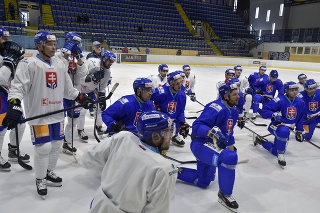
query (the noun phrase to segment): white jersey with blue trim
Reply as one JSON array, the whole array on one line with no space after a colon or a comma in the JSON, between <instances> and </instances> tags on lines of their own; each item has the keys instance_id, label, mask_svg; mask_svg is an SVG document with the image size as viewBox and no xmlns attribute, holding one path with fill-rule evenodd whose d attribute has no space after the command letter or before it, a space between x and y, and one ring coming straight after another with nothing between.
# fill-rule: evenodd
<instances>
[{"instance_id":1,"label":"white jersey with blue trim","mask_svg":"<svg viewBox=\"0 0 320 213\"><path fill-rule=\"evenodd\" d=\"M183 82L183 86L184 86L186 91L187 90L190 88L193 94L194 92L195 94L195 90L194 89L196 81L195 80L195 75L193 75L189 74L188 78L186 75Z\"/></svg>"},{"instance_id":2,"label":"white jersey with blue trim","mask_svg":"<svg viewBox=\"0 0 320 213\"><path fill-rule=\"evenodd\" d=\"M147 78L150 79L152 82L152 86L153 90L157 88L158 87L162 86L167 82L167 78L166 75L163 79L160 75L160 74L156 75L152 75Z\"/></svg>"},{"instance_id":3,"label":"white jersey with blue trim","mask_svg":"<svg viewBox=\"0 0 320 213\"><path fill-rule=\"evenodd\" d=\"M80 92L73 87L71 80L66 71L64 63L58 57L52 57L49 64L37 55L36 57L26 58L22 59L19 63L16 70L15 77L12 81L8 96L8 100L15 98L23 100L25 113L27 118L63 109L63 97L74 101ZM61 112L53 115L29 121L29 125L38 125L51 124L63 121L65 115Z\"/></svg>"},{"instance_id":4,"label":"white jersey with blue trim","mask_svg":"<svg viewBox=\"0 0 320 213\"><path fill-rule=\"evenodd\" d=\"M86 76L82 78L81 79L81 92L85 93L89 93L94 91L99 88L99 84L91 80L90 82L85 82ZM97 58L88 58L86 62L89 75L97 71L101 71L100 70L101 59ZM104 76L100 81L100 92L105 92L111 73L110 69L104 69L105 71Z\"/></svg>"},{"instance_id":5,"label":"white jersey with blue trim","mask_svg":"<svg viewBox=\"0 0 320 213\"><path fill-rule=\"evenodd\" d=\"M12 78L11 77L11 71L7 66L3 66L3 58L0 54L0 85L5 86L10 86L10 82Z\"/></svg>"},{"instance_id":6,"label":"white jersey with blue trim","mask_svg":"<svg viewBox=\"0 0 320 213\"><path fill-rule=\"evenodd\" d=\"M238 79L240 83L240 89L239 87L240 92L245 93L245 90L250 87L248 80L249 79L245 76L241 76L241 74L238 78Z\"/></svg>"},{"instance_id":7,"label":"white jersey with blue trim","mask_svg":"<svg viewBox=\"0 0 320 213\"><path fill-rule=\"evenodd\" d=\"M127 131L122 131L96 145L86 152L84 154L80 161L81 166L90 169L102 169L101 180L101 185L95 195L90 212L111 212L115 213L120 212L141 212L164 213L168 213L170 208L169 204L173 194L178 170L174 163L154 151L151 150L149 146L141 142L137 136Z\"/></svg>"}]
</instances>

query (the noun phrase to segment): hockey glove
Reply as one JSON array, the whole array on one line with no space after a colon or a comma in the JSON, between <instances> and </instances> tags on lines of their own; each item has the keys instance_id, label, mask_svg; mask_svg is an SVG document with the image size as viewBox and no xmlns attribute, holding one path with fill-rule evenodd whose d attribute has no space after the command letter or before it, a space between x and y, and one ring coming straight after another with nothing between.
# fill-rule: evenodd
<instances>
[{"instance_id":1,"label":"hockey glove","mask_svg":"<svg viewBox=\"0 0 320 213\"><path fill-rule=\"evenodd\" d=\"M76 74L77 69L77 65L74 61L70 61L68 67L68 73L72 74Z\"/></svg>"},{"instance_id":2,"label":"hockey glove","mask_svg":"<svg viewBox=\"0 0 320 213\"><path fill-rule=\"evenodd\" d=\"M250 88L245 89L245 93L247 94L251 94L252 96L253 92L253 89L249 87Z\"/></svg>"},{"instance_id":3,"label":"hockey glove","mask_svg":"<svg viewBox=\"0 0 320 213\"><path fill-rule=\"evenodd\" d=\"M83 104L83 108L88 109L92 107L93 105L94 100L87 95L88 94L83 93L79 93L79 94L75 100L77 102L81 104L82 106Z\"/></svg>"},{"instance_id":4,"label":"hockey glove","mask_svg":"<svg viewBox=\"0 0 320 213\"><path fill-rule=\"evenodd\" d=\"M114 122L111 126L111 130L116 133L121 132L119 131L124 131L126 130L126 126L121 122L123 121L117 121L119 122Z\"/></svg>"},{"instance_id":5,"label":"hockey glove","mask_svg":"<svg viewBox=\"0 0 320 213\"><path fill-rule=\"evenodd\" d=\"M99 71L94 71L96 72L92 73L92 77L91 77L93 81L97 83L103 78L104 78L105 71L102 67Z\"/></svg>"},{"instance_id":6,"label":"hockey glove","mask_svg":"<svg viewBox=\"0 0 320 213\"><path fill-rule=\"evenodd\" d=\"M273 126L274 124L275 126L281 124L282 120L282 116L281 112L274 112L272 115L271 121Z\"/></svg>"},{"instance_id":7,"label":"hockey glove","mask_svg":"<svg viewBox=\"0 0 320 213\"><path fill-rule=\"evenodd\" d=\"M112 84L112 77L110 75L107 85L108 86Z\"/></svg>"},{"instance_id":8,"label":"hockey glove","mask_svg":"<svg viewBox=\"0 0 320 213\"><path fill-rule=\"evenodd\" d=\"M105 93L101 92L98 93L99 106L102 112L103 111L106 109L106 106Z\"/></svg>"},{"instance_id":9,"label":"hockey glove","mask_svg":"<svg viewBox=\"0 0 320 213\"><path fill-rule=\"evenodd\" d=\"M216 126L212 128L209 136L211 138L214 140L216 140L217 146L221 149L225 149L227 145L227 139L226 141L225 137L218 127L216 127Z\"/></svg>"},{"instance_id":10,"label":"hockey glove","mask_svg":"<svg viewBox=\"0 0 320 213\"><path fill-rule=\"evenodd\" d=\"M191 101L195 102L196 101L196 97L195 93L191 93L190 98Z\"/></svg>"},{"instance_id":11,"label":"hockey glove","mask_svg":"<svg viewBox=\"0 0 320 213\"><path fill-rule=\"evenodd\" d=\"M237 122L237 126L241 129L243 129L243 128L245 125L245 121L246 121L244 117L239 117Z\"/></svg>"},{"instance_id":12,"label":"hockey glove","mask_svg":"<svg viewBox=\"0 0 320 213\"><path fill-rule=\"evenodd\" d=\"M71 51L72 55L78 59L83 58L82 51L80 47L79 47L77 43L75 44L77 45L74 45Z\"/></svg>"},{"instance_id":13,"label":"hockey glove","mask_svg":"<svg viewBox=\"0 0 320 213\"><path fill-rule=\"evenodd\" d=\"M300 131L296 131L295 136L296 140L299 142L303 142L305 137L305 133Z\"/></svg>"},{"instance_id":14,"label":"hockey glove","mask_svg":"<svg viewBox=\"0 0 320 213\"><path fill-rule=\"evenodd\" d=\"M69 41L65 43L61 49L61 51L70 55L71 54L74 47L77 46L77 43L73 41Z\"/></svg>"},{"instance_id":15,"label":"hockey glove","mask_svg":"<svg viewBox=\"0 0 320 213\"><path fill-rule=\"evenodd\" d=\"M8 101L9 104L7 113L2 123L2 126L7 127L8 130L15 128L18 123L19 125L19 122L23 113L22 107L21 106L21 102L19 99L13 98Z\"/></svg>"},{"instance_id":16,"label":"hockey glove","mask_svg":"<svg viewBox=\"0 0 320 213\"><path fill-rule=\"evenodd\" d=\"M24 48L20 46L16 43L11 41L7 41L3 43L4 47L4 52L3 65L8 67L11 71L12 75L13 78L18 62L22 59L25 52Z\"/></svg>"},{"instance_id":17,"label":"hockey glove","mask_svg":"<svg viewBox=\"0 0 320 213\"><path fill-rule=\"evenodd\" d=\"M264 92L260 89L256 89L258 90L255 90L255 94L259 94L262 95L263 93Z\"/></svg>"},{"instance_id":18,"label":"hockey glove","mask_svg":"<svg viewBox=\"0 0 320 213\"><path fill-rule=\"evenodd\" d=\"M189 132L190 126L189 124L185 122L181 122L180 125L180 127L179 134L185 138L187 137Z\"/></svg>"}]
</instances>

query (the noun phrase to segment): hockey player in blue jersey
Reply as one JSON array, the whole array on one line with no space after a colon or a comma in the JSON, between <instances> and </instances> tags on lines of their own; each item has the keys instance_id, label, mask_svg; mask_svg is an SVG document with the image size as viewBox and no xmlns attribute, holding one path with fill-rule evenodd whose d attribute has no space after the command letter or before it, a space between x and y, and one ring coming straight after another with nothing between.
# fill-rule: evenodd
<instances>
[{"instance_id":1,"label":"hockey player in blue jersey","mask_svg":"<svg viewBox=\"0 0 320 213\"><path fill-rule=\"evenodd\" d=\"M305 81L304 86L305 90L301 92L298 96L301 97L305 104L306 109L305 110L305 116L303 124L305 132L306 132L305 139L305 140L310 141L313 135L316 126L320 121L320 105L319 107L320 99L320 89L317 89L318 86L314 79L309 79Z\"/></svg>"},{"instance_id":2,"label":"hockey player in blue jersey","mask_svg":"<svg viewBox=\"0 0 320 213\"><path fill-rule=\"evenodd\" d=\"M188 134L190 126L185 121L185 114L184 114L186 103L186 96L184 92L181 88L182 88L183 81L180 72L182 71L175 71L167 74L167 83L164 85L155 89L153 95L152 93L151 99L158 110L162 112L167 114L173 121L175 125L176 130L172 139L172 143L178 146L184 146L185 142L180 138L179 134L186 138Z\"/></svg>"},{"instance_id":3,"label":"hockey player in blue jersey","mask_svg":"<svg viewBox=\"0 0 320 213\"><path fill-rule=\"evenodd\" d=\"M198 186L202 188L207 188L211 182L215 180L216 167L218 167L218 180L220 189L218 195L220 203L232 211L237 213L238 204L232 196L232 194L235 178L235 170L238 160L236 149L234 145L235 141L233 134L233 130L238 118L238 113L236 108L239 98L237 85L224 82L219 89L219 94L222 98L209 103L205 106L204 110L198 118L193 122L192 131L192 141L190 146L191 150L197 159L197 169L185 168L179 167L178 179Z\"/></svg>"},{"instance_id":4,"label":"hockey player in blue jersey","mask_svg":"<svg viewBox=\"0 0 320 213\"><path fill-rule=\"evenodd\" d=\"M267 79L268 77L267 73L266 75L265 73L267 69L267 67L265 66L260 66L259 68L259 72L255 72L251 74L248 78L248 80L249 84L253 91L253 92L258 89L256 85L260 80L260 79L264 78L262 79Z\"/></svg>"},{"instance_id":5,"label":"hockey player in blue jersey","mask_svg":"<svg viewBox=\"0 0 320 213\"><path fill-rule=\"evenodd\" d=\"M261 104L264 105L274 98L277 90L279 96L279 94L284 94L282 81L278 79L278 74L277 70L272 70L270 73L268 78L264 78L260 79L260 81L256 83L256 87L255 94L253 98L253 103L252 107L253 111L253 118L255 118L256 114L259 110L259 103L263 103Z\"/></svg>"},{"instance_id":6,"label":"hockey player in blue jersey","mask_svg":"<svg viewBox=\"0 0 320 213\"><path fill-rule=\"evenodd\" d=\"M261 145L268 151L274 155L278 157L278 164L282 167L286 166L286 162L284 156L286 149L286 145L289 139L290 133L290 129L293 129L295 126L295 136L297 141L303 142L305 134L303 130L303 122L305 106L304 102L301 98L297 97L298 91L298 86L294 81L289 81L284 84L284 89L285 95L281 94L277 97L267 103L262 109L260 114L264 118L271 118L271 122L268 128L268 131L275 136L274 142L270 142L264 139L256 137L254 141L254 145Z\"/></svg>"},{"instance_id":7,"label":"hockey player in blue jersey","mask_svg":"<svg viewBox=\"0 0 320 213\"><path fill-rule=\"evenodd\" d=\"M152 81L147 78L137 78L133 83L134 95L127 95L122 97L110 106L104 111L102 113L102 119L104 123L105 123L107 127L107 131L111 133L117 133L121 131L126 130L133 132L137 132L136 128L136 124L137 120L142 112L155 110L155 108L150 100L152 93Z\"/></svg>"}]
</instances>

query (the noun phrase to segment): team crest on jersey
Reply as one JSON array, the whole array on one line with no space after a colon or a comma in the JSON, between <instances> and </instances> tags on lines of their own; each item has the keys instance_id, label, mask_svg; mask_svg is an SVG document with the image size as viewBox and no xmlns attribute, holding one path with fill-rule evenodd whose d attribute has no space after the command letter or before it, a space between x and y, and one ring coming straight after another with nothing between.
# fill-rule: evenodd
<instances>
[{"instance_id":1,"label":"team crest on jersey","mask_svg":"<svg viewBox=\"0 0 320 213\"><path fill-rule=\"evenodd\" d=\"M229 118L227 121L227 123L226 130L227 134L230 134L232 130L233 124L233 119Z\"/></svg>"},{"instance_id":2,"label":"team crest on jersey","mask_svg":"<svg viewBox=\"0 0 320 213\"><path fill-rule=\"evenodd\" d=\"M273 91L273 85L271 84L267 84L266 88L266 92L270 93L271 92Z\"/></svg>"},{"instance_id":3,"label":"team crest on jersey","mask_svg":"<svg viewBox=\"0 0 320 213\"><path fill-rule=\"evenodd\" d=\"M136 112L136 113L133 125L136 126L138 119L141 114L141 112Z\"/></svg>"},{"instance_id":4,"label":"team crest on jersey","mask_svg":"<svg viewBox=\"0 0 320 213\"><path fill-rule=\"evenodd\" d=\"M168 105L167 112L170 114L174 114L176 112L177 102L169 102Z\"/></svg>"},{"instance_id":5,"label":"team crest on jersey","mask_svg":"<svg viewBox=\"0 0 320 213\"><path fill-rule=\"evenodd\" d=\"M288 107L287 110L287 116L286 117L290 120L294 120L295 119L297 115L297 111L295 107Z\"/></svg>"},{"instance_id":6,"label":"team crest on jersey","mask_svg":"<svg viewBox=\"0 0 320 213\"><path fill-rule=\"evenodd\" d=\"M55 72L46 72L46 83L47 87L51 89L55 89L57 86L57 73Z\"/></svg>"},{"instance_id":7,"label":"team crest on jersey","mask_svg":"<svg viewBox=\"0 0 320 213\"><path fill-rule=\"evenodd\" d=\"M316 111L318 108L318 102L309 102L309 111Z\"/></svg>"}]
</instances>

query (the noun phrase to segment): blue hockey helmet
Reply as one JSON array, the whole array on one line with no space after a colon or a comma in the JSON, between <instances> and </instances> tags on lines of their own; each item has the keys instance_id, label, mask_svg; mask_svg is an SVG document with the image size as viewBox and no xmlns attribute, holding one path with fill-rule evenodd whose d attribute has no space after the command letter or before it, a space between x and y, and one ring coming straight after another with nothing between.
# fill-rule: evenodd
<instances>
[{"instance_id":1,"label":"blue hockey helmet","mask_svg":"<svg viewBox=\"0 0 320 213\"><path fill-rule=\"evenodd\" d=\"M182 78L181 73L180 75L181 71L177 70L179 71L175 71L167 74L167 81L169 84L175 80L180 79L178 78Z\"/></svg>"},{"instance_id":2,"label":"blue hockey helmet","mask_svg":"<svg viewBox=\"0 0 320 213\"><path fill-rule=\"evenodd\" d=\"M167 71L168 72L169 70L168 66L165 64L160 64L158 68L158 72L165 71Z\"/></svg>"},{"instance_id":3,"label":"blue hockey helmet","mask_svg":"<svg viewBox=\"0 0 320 213\"><path fill-rule=\"evenodd\" d=\"M148 112L143 112L138 119L136 127L138 132L138 136L139 136L141 140L147 142L152 140L152 135L155 131L157 133L162 137L164 137L165 132L164 130L169 127L171 130L172 124L172 122L167 115L161 112L157 111L146 111Z\"/></svg>"},{"instance_id":4,"label":"blue hockey helmet","mask_svg":"<svg viewBox=\"0 0 320 213\"><path fill-rule=\"evenodd\" d=\"M308 78L307 77L306 75L302 73L303 74L299 74L298 77L298 79Z\"/></svg>"},{"instance_id":5,"label":"blue hockey helmet","mask_svg":"<svg viewBox=\"0 0 320 213\"><path fill-rule=\"evenodd\" d=\"M191 70L190 66L188 64L184 64L186 65L183 65L182 70Z\"/></svg>"},{"instance_id":6,"label":"blue hockey helmet","mask_svg":"<svg viewBox=\"0 0 320 213\"><path fill-rule=\"evenodd\" d=\"M235 73L234 69L227 69L225 72L225 76L229 75L230 74L236 75L235 74Z\"/></svg>"},{"instance_id":7,"label":"blue hockey helmet","mask_svg":"<svg viewBox=\"0 0 320 213\"><path fill-rule=\"evenodd\" d=\"M10 36L9 30L8 32L5 28L1 27L0 28L0 37L4 37L3 40L9 40Z\"/></svg>"},{"instance_id":8,"label":"blue hockey helmet","mask_svg":"<svg viewBox=\"0 0 320 213\"><path fill-rule=\"evenodd\" d=\"M228 83L232 84L236 84L238 88L240 86L240 82L238 78L234 77L228 79Z\"/></svg>"},{"instance_id":9,"label":"blue hockey helmet","mask_svg":"<svg viewBox=\"0 0 320 213\"><path fill-rule=\"evenodd\" d=\"M284 83L284 91L285 93L288 92L289 89L293 88L297 88L297 90L299 86L294 82L293 81L289 81L289 82Z\"/></svg>"},{"instance_id":10,"label":"blue hockey helmet","mask_svg":"<svg viewBox=\"0 0 320 213\"><path fill-rule=\"evenodd\" d=\"M67 42L68 41L73 41L77 42L79 46L82 46L81 39L81 38L77 33L73 32L68 32L65 37L65 41Z\"/></svg>"},{"instance_id":11,"label":"blue hockey helmet","mask_svg":"<svg viewBox=\"0 0 320 213\"><path fill-rule=\"evenodd\" d=\"M224 83L220 85L219 90L219 94L222 99L223 99L225 93L226 94L230 94L232 90L237 89L238 89L237 85L235 84L233 84L229 82L225 83Z\"/></svg>"},{"instance_id":12,"label":"blue hockey helmet","mask_svg":"<svg viewBox=\"0 0 320 213\"><path fill-rule=\"evenodd\" d=\"M52 33L45 31L39 31L35 34L34 41L36 48L38 43L39 44L44 45L46 41L56 41L56 37Z\"/></svg>"},{"instance_id":13,"label":"blue hockey helmet","mask_svg":"<svg viewBox=\"0 0 320 213\"><path fill-rule=\"evenodd\" d=\"M105 51L102 57L104 57L109 60L113 62L116 60L116 56L113 52L109 51Z\"/></svg>"},{"instance_id":14,"label":"blue hockey helmet","mask_svg":"<svg viewBox=\"0 0 320 213\"><path fill-rule=\"evenodd\" d=\"M239 65L235 65L234 68L234 70L241 70L242 72L242 67Z\"/></svg>"},{"instance_id":15,"label":"blue hockey helmet","mask_svg":"<svg viewBox=\"0 0 320 213\"><path fill-rule=\"evenodd\" d=\"M269 76L273 78L278 78L278 71L276 70L271 70Z\"/></svg>"},{"instance_id":16,"label":"blue hockey helmet","mask_svg":"<svg viewBox=\"0 0 320 213\"><path fill-rule=\"evenodd\" d=\"M182 76L180 77L185 78L186 74L182 71L180 70L175 71L177 72Z\"/></svg>"},{"instance_id":17,"label":"blue hockey helmet","mask_svg":"<svg viewBox=\"0 0 320 213\"><path fill-rule=\"evenodd\" d=\"M144 88L152 88L152 81L150 79L146 78L138 78L134 80L133 84L133 88L136 93L137 88L138 89L142 90Z\"/></svg>"},{"instance_id":18,"label":"blue hockey helmet","mask_svg":"<svg viewBox=\"0 0 320 213\"><path fill-rule=\"evenodd\" d=\"M314 79L310 79L306 80L304 84L304 88L307 89L317 88L318 86Z\"/></svg>"},{"instance_id":19,"label":"blue hockey helmet","mask_svg":"<svg viewBox=\"0 0 320 213\"><path fill-rule=\"evenodd\" d=\"M263 70L266 71L267 69L268 68L264 65L263 65L259 67L259 70Z\"/></svg>"}]
</instances>

